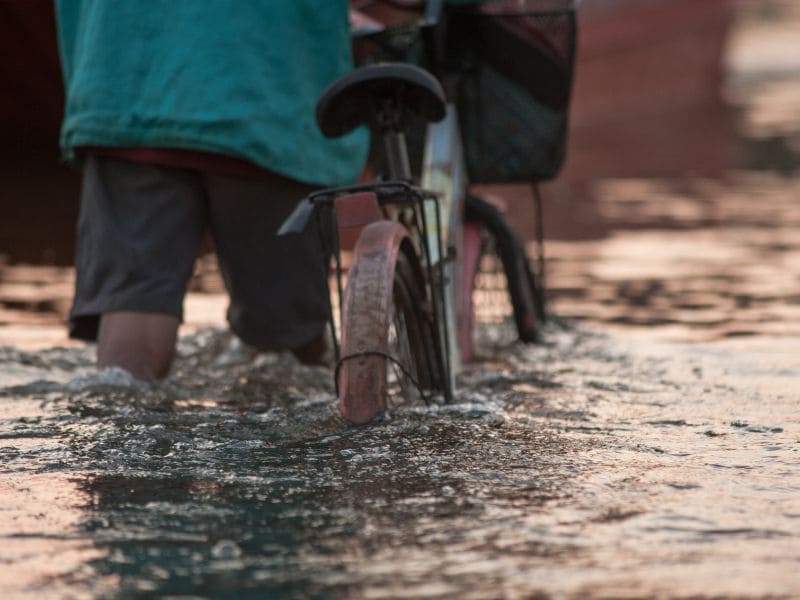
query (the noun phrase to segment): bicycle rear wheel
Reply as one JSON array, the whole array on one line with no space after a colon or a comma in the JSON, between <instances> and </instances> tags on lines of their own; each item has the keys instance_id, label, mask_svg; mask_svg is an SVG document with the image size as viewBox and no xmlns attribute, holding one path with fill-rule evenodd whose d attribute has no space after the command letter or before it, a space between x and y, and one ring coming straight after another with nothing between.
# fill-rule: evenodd
<instances>
[{"instance_id":1,"label":"bicycle rear wheel","mask_svg":"<svg viewBox=\"0 0 800 600\"><path fill-rule=\"evenodd\" d=\"M459 332L459 340L464 361L471 360L474 351L472 339L476 308L474 294L478 274L481 270L482 263L498 262L503 274L517 336L523 342L537 342L539 322L544 321L544 309L541 290L537 286L536 279L529 264L524 244L499 210L488 202L476 196L466 196L465 209L462 317Z\"/></svg>"},{"instance_id":2,"label":"bicycle rear wheel","mask_svg":"<svg viewBox=\"0 0 800 600\"><path fill-rule=\"evenodd\" d=\"M427 391L441 388L443 380L441 362L422 276L405 229L396 222L383 221L369 224L362 232L356 245L344 295L342 330L341 357L337 369L340 411L346 419L357 424L367 423L386 410L390 403L415 400L426 395Z\"/></svg>"}]
</instances>

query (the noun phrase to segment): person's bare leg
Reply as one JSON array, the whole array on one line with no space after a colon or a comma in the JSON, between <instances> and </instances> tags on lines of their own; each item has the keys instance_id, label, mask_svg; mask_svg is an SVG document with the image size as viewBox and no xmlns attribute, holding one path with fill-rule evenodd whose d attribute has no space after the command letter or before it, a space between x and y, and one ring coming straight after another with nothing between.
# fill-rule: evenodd
<instances>
[{"instance_id":1,"label":"person's bare leg","mask_svg":"<svg viewBox=\"0 0 800 600\"><path fill-rule=\"evenodd\" d=\"M168 374L173 358L179 323L179 319L171 315L130 311L103 313L100 322L97 343L97 365L101 368L117 366L127 370L136 377L148 381L153 381L164 377Z\"/></svg>"}]
</instances>

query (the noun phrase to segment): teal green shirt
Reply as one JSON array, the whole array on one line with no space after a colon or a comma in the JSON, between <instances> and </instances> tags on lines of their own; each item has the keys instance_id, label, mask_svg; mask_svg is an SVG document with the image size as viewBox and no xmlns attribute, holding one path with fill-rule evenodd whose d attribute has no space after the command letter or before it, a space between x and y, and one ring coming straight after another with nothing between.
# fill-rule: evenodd
<instances>
[{"instance_id":1,"label":"teal green shirt","mask_svg":"<svg viewBox=\"0 0 800 600\"><path fill-rule=\"evenodd\" d=\"M72 159L77 146L98 146L180 148L220 153L250 160L267 169L304 182L321 185L339 185L355 180L366 157L368 133L362 129L336 141L324 138L316 125L314 113L317 97L332 80L352 68L348 22L348 0L57 0L56 6L60 49L67 96L60 141L66 159Z\"/></svg>"}]
</instances>

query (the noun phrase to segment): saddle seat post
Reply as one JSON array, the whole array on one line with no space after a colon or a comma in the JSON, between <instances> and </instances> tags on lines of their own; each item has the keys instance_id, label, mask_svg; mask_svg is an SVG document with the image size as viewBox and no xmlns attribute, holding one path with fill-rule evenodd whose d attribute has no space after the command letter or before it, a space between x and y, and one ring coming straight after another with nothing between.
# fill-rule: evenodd
<instances>
[{"instance_id":1,"label":"saddle seat post","mask_svg":"<svg viewBox=\"0 0 800 600\"><path fill-rule=\"evenodd\" d=\"M393 179L411 180L412 176L404 131L413 118L429 122L439 121L445 116L446 108L445 95L440 83L434 76L416 65L401 63L379 63L356 69L340 77L325 90L318 101L316 115L322 133L327 137L337 137L345 134L364 124L382 139L389 175Z\"/></svg>"},{"instance_id":2,"label":"saddle seat post","mask_svg":"<svg viewBox=\"0 0 800 600\"><path fill-rule=\"evenodd\" d=\"M376 116L377 132L382 139L383 146L387 163L388 174L391 179L411 180L412 176L405 134L403 127L403 116L402 107L398 106L393 97L382 97L377 99Z\"/></svg>"}]
</instances>

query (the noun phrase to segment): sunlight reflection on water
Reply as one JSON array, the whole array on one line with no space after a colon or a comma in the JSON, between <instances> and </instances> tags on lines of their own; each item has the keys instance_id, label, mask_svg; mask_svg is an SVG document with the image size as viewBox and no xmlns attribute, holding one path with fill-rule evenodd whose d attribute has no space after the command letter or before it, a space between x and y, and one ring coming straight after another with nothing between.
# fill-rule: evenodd
<instances>
[{"instance_id":1,"label":"sunlight reflection on water","mask_svg":"<svg viewBox=\"0 0 800 600\"><path fill-rule=\"evenodd\" d=\"M18 407L2 416L3 496L1 534L14 542L3 551L7 564L28 565L32 574L14 589L24 590L50 575L74 592L96 595L113 581L122 594L277 594L284 597L333 596L528 596L539 590L558 596L667 595L678 580L682 594L790 594L800 583L796 570L800 518L797 397L788 392L800 369L766 354L636 342L583 331L552 328L543 346L515 347L467 372L456 405L397 408L389 419L368 428L347 428L337 415L328 371L297 366L291 357L278 355L219 369L212 354L201 363L193 351L200 343L223 352L228 334L209 331L187 340L175 376L162 386L146 389L114 384L63 385L5 388L0 397ZM52 560L30 558L50 543ZM761 388L762 379L777 384L771 389ZM69 354L56 353L62 365Z\"/></svg>"}]
</instances>

